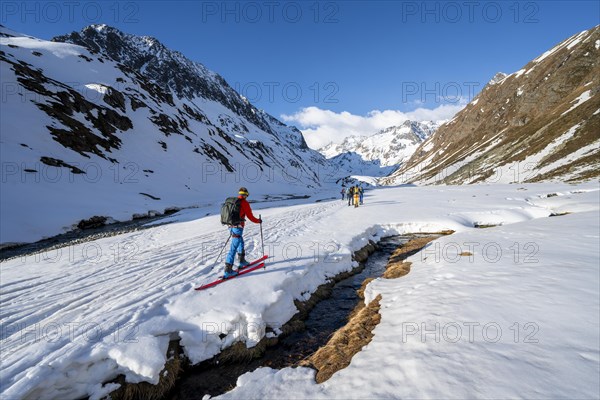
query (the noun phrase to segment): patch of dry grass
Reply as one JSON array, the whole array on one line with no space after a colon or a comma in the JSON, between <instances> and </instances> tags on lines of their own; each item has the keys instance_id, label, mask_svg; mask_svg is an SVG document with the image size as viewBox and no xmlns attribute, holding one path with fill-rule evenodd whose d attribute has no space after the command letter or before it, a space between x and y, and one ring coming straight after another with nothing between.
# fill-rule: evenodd
<instances>
[{"instance_id":1,"label":"patch of dry grass","mask_svg":"<svg viewBox=\"0 0 600 400\"><path fill-rule=\"evenodd\" d=\"M411 262L398 262L389 266L389 268L384 272L383 277L387 279L395 279L404 276L410 272Z\"/></svg>"},{"instance_id":2,"label":"patch of dry grass","mask_svg":"<svg viewBox=\"0 0 600 400\"><path fill-rule=\"evenodd\" d=\"M424 237L416 238L408 242L394 251L388 260L388 262L383 277L387 279L393 279L401 277L409 273L411 264L412 263L404 261L409 257L422 249L427 244L437 237L429 236L431 237Z\"/></svg>"},{"instance_id":3,"label":"patch of dry grass","mask_svg":"<svg viewBox=\"0 0 600 400\"><path fill-rule=\"evenodd\" d=\"M354 317L350 319L347 325L337 331L332 337L326 346L322 347L307 360L299 364L317 369L316 378L316 383L321 383L327 380L336 372L348 366L353 356L361 350L363 346L370 342L373 336L372 330L379 324L381 318L379 311L380 307L381 295L378 295L369 305L361 307Z\"/></svg>"}]
</instances>

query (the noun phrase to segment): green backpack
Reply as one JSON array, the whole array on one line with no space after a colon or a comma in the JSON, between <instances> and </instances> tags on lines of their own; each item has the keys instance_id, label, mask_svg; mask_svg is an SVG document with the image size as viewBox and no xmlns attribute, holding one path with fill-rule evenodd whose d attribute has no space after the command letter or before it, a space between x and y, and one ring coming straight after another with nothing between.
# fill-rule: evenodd
<instances>
[{"instance_id":1,"label":"green backpack","mask_svg":"<svg viewBox=\"0 0 600 400\"><path fill-rule=\"evenodd\" d=\"M230 197L226 199L221 208L221 222L223 225L234 226L240 225L243 222L240 216L241 204L241 199L237 197Z\"/></svg>"}]
</instances>

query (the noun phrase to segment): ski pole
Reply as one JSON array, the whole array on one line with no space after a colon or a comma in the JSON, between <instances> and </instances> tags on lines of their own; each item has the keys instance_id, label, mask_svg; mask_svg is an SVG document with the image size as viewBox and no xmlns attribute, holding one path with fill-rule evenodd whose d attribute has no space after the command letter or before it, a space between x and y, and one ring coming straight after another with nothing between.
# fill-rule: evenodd
<instances>
[{"instance_id":1,"label":"ski pole","mask_svg":"<svg viewBox=\"0 0 600 400\"><path fill-rule=\"evenodd\" d=\"M260 214L259 215L259 219L261 220L260 227L261 236L262 250L263 255L265 255L264 248L264 240L263 235L262 222L262 218Z\"/></svg>"},{"instance_id":2,"label":"ski pole","mask_svg":"<svg viewBox=\"0 0 600 400\"><path fill-rule=\"evenodd\" d=\"M230 234L225 243L213 265L211 268L211 270L214 269L214 268L218 262L218 261L224 250L232 235L231 231L230 230Z\"/></svg>"}]
</instances>

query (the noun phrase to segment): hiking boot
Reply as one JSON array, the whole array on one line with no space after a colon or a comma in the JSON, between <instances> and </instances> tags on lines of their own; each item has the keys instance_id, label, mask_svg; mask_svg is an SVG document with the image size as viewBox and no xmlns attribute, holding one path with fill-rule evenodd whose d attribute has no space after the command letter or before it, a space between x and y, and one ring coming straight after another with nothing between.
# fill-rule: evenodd
<instances>
[{"instance_id":1,"label":"hiking boot","mask_svg":"<svg viewBox=\"0 0 600 400\"><path fill-rule=\"evenodd\" d=\"M225 272L223 276L223 279L228 279L234 277L238 275L238 272L236 271L232 271L230 272Z\"/></svg>"},{"instance_id":2,"label":"hiking boot","mask_svg":"<svg viewBox=\"0 0 600 400\"><path fill-rule=\"evenodd\" d=\"M225 263L225 272L223 276L224 279L227 279L235 276L239 273L236 271L234 271L232 267L233 267L232 264Z\"/></svg>"},{"instance_id":3,"label":"hiking boot","mask_svg":"<svg viewBox=\"0 0 600 400\"><path fill-rule=\"evenodd\" d=\"M230 272L225 272L223 276L223 279L228 279L234 277L238 275L238 272L236 271L232 271Z\"/></svg>"},{"instance_id":4,"label":"hiking boot","mask_svg":"<svg viewBox=\"0 0 600 400\"><path fill-rule=\"evenodd\" d=\"M238 270L246 267L250 264L245 258L245 252L241 252L243 253L239 253L239 263Z\"/></svg>"}]
</instances>

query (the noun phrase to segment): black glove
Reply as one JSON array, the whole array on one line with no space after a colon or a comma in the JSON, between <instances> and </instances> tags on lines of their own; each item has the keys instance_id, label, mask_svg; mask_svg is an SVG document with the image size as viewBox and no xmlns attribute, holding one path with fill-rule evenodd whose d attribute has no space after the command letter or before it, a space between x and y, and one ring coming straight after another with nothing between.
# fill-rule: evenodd
<instances>
[{"instance_id":1,"label":"black glove","mask_svg":"<svg viewBox=\"0 0 600 400\"><path fill-rule=\"evenodd\" d=\"M262 219L259 218L258 221L259 225L260 224L263 222Z\"/></svg>"}]
</instances>

